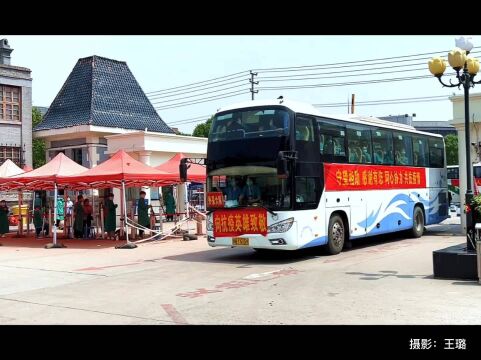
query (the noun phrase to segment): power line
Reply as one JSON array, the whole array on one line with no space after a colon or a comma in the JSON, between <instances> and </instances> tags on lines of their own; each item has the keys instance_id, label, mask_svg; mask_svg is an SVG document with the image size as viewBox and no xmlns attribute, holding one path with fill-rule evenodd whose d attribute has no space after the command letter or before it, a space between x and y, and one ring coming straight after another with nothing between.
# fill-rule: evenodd
<instances>
[{"instance_id":1,"label":"power line","mask_svg":"<svg viewBox=\"0 0 481 360\"><path fill-rule=\"evenodd\" d=\"M240 87L244 87L247 85L245 84L240 84L238 85L229 87L216 90L214 90L206 92L193 95L191 95L179 98L169 99L171 100L153 101L154 102L151 101L152 104L157 104L162 103L175 101L189 98L196 97L222 91ZM177 95L169 95L171 96L167 96L165 97L175 96Z\"/></svg>"},{"instance_id":2,"label":"power line","mask_svg":"<svg viewBox=\"0 0 481 360\"><path fill-rule=\"evenodd\" d=\"M180 95L184 93L194 92L201 91L208 89L215 88L220 86L224 86L241 82L245 82L247 83L248 78L243 75L242 74L243 79L235 80L236 81L222 82L224 81L210 83L210 84L195 86L191 88L182 89L164 92L164 93L153 95L151 95L147 96L151 99L156 98L166 97L166 94L178 93L174 95ZM219 83L223 83L224 84L210 86L210 85ZM194 88L198 88L199 89L194 89ZM231 80L233 79L228 79Z\"/></svg>"},{"instance_id":3,"label":"power line","mask_svg":"<svg viewBox=\"0 0 481 360\"><path fill-rule=\"evenodd\" d=\"M209 117L213 115L211 114L209 115L204 115L191 118L184 119L180 120L177 120L167 123L168 125L180 122L189 121L199 121L207 117Z\"/></svg>"},{"instance_id":4,"label":"power line","mask_svg":"<svg viewBox=\"0 0 481 360\"><path fill-rule=\"evenodd\" d=\"M249 91L241 91L237 94L236 94L225 96L215 96L210 98L206 98L206 100L211 99L207 101L198 101L190 102L192 101L183 102L176 104L171 104L167 106L161 107L157 107L154 109L159 110L164 110L169 109L186 106L207 102L220 99L227 98L249 93Z\"/></svg>"},{"instance_id":5,"label":"power line","mask_svg":"<svg viewBox=\"0 0 481 360\"><path fill-rule=\"evenodd\" d=\"M407 59L410 58L442 53L446 53L448 51L437 51L433 52L407 55L391 57L361 60L355 61L330 63L326 64L310 65L290 67L283 67L261 68L255 69L255 71L268 72L279 72L302 71L306 71L306 69L323 68L327 67L330 69L342 67L351 64L350 67L362 67L387 64L388 63L394 63L414 61L421 60L421 58L415 59ZM215 83L223 82L244 76L248 74L248 70L238 72L206 80L169 88L148 92L145 94L168 93L166 92L183 91L188 89L186 88L196 88L206 86L201 84L211 83L207 85ZM391 60L393 59L405 59L385 62L384 60ZM477 49L481 47L475 47L472 49ZM475 54L474 50L471 54ZM215 82L214 80L221 80ZM155 95L149 95L150 97Z\"/></svg>"},{"instance_id":6,"label":"power line","mask_svg":"<svg viewBox=\"0 0 481 360\"><path fill-rule=\"evenodd\" d=\"M370 63L380 61L384 61L378 64L393 63L391 62L386 62L383 60L401 59L431 55L439 53L446 53L450 51L439 51L424 53L407 55L390 57L382 58L371 59L359 60L355 61L330 63L326 64L310 65L287 67L261 68L253 69L256 71L265 72L269 72L286 71L284 72L293 71L303 71L299 69L313 68L322 67L327 67L331 68L336 65L343 64L355 64L351 66L358 66L357 64L364 63ZM414 59L407 60L403 60L393 61L395 62L414 61ZM481 48L481 46L472 48L477 49ZM376 64L368 64L371 66ZM420 60L419 58L415 60ZM365 65L358 65L363 66Z\"/></svg>"},{"instance_id":7,"label":"power line","mask_svg":"<svg viewBox=\"0 0 481 360\"><path fill-rule=\"evenodd\" d=\"M218 85L208 86L202 87L198 89L194 90L181 91L179 90L171 92L167 92L163 94L162 94L155 95L147 97L151 100L154 99L158 99L168 97L176 96L184 94L193 93L206 90L209 89L217 88L225 86L242 82L243 84L247 84L248 80L248 78L244 78L244 79L233 81ZM164 95L166 94L173 94L171 95Z\"/></svg>"},{"instance_id":8,"label":"power line","mask_svg":"<svg viewBox=\"0 0 481 360\"><path fill-rule=\"evenodd\" d=\"M259 90L269 90L292 89L312 88L323 87L332 87L352 85L361 85L377 83L390 82L404 81L409 80L414 80L432 78L432 75L422 75L420 76L405 77L395 78L377 79L360 81L356 81L341 83L314 84L306 85L300 85L296 86L294 85L288 86L266 87L260 87ZM456 73L451 73L446 75L452 75Z\"/></svg>"},{"instance_id":9,"label":"power line","mask_svg":"<svg viewBox=\"0 0 481 360\"><path fill-rule=\"evenodd\" d=\"M408 98L383 99L377 100L372 100L356 102L356 105L360 104L375 103L388 101L409 100L427 99L438 98L442 98L448 101L449 97L450 96L444 95L440 95L438 96L414 97ZM346 106L345 102L340 102L336 103L329 103L313 104L313 106L318 106L318 107L334 105L341 105Z\"/></svg>"},{"instance_id":10,"label":"power line","mask_svg":"<svg viewBox=\"0 0 481 360\"><path fill-rule=\"evenodd\" d=\"M384 99L356 102L356 106L386 105L391 105L412 103L445 101L449 99L449 96L443 95L438 96L416 97L403 98ZM208 115L198 116L198 117L179 120L173 121L166 124L170 125L185 125L194 123L198 123L207 121L213 114ZM343 102L336 102L332 103L313 104L314 107L323 108L331 107L334 108L340 107L344 107L347 105Z\"/></svg>"},{"instance_id":11,"label":"power line","mask_svg":"<svg viewBox=\"0 0 481 360\"><path fill-rule=\"evenodd\" d=\"M212 81L220 79L224 79L223 81L231 80L233 79L225 79L226 78L236 78L247 75L249 71L241 71L239 72L228 75L223 76L214 78L207 80L202 81L174 87L170 88L161 89L156 91L146 92L146 94L150 94L162 92L169 90L177 89L181 88L190 87L197 87L192 85L194 85L201 84L209 82L210 83L215 83ZM243 75L238 75L241 74Z\"/></svg>"}]
</instances>

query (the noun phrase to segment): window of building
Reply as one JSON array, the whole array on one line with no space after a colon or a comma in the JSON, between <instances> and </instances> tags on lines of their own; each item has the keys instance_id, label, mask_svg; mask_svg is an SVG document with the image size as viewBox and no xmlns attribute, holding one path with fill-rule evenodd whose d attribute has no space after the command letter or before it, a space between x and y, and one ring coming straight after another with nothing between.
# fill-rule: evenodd
<instances>
[{"instance_id":1,"label":"window of building","mask_svg":"<svg viewBox=\"0 0 481 360\"><path fill-rule=\"evenodd\" d=\"M404 133L399 133L393 132L394 154L395 165L413 165L412 146L412 140L411 136Z\"/></svg>"},{"instance_id":2,"label":"window of building","mask_svg":"<svg viewBox=\"0 0 481 360\"><path fill-rule=\"evenodd\" d=\"M414 166L429 166L429 153L428 140L426 137L415 136L414 135L412 139L413 143L413 160Z\"/></svg>"},{"instance_id":3,"label":"window of building","mask_svg":"<svg viewBox=\"0 0 481 360\"><path fill-rule=\"evenodd\" d=\"M9 159L14 162L17 166L21 166L21 149L20 147L0 146L0 164L2 164L8 159Z\"/></svg>"},{"instance_id":4,"label":"window of building","mask_svg":"<svg viewBox=\"0 0 481 360\"><path fill-rule=\"evenodd\" d=\"M82 148L74 148L76 149L72 149L72 160L81 165L83 165L82 160Z\"/></svg>"},{"instance_id":5,"label":"window of building","mask_svg":"<svg viewBox=\"0 0 481 360\"><path fill-rule=\"evenodd\" d=\"M20 114L21 102L20 91L20 87L8 86L4 85L0 85L0 120L3 121L20 122L21 120Z\"/></svg>"},{"instance_id":6,"label":"window of building","mask_svg":"<svg viewBox=\"0 0 481 360\"><path fill-rule=\"evenodd\" d=\"M374 164L388 164L392 165L394 160L393 151L393 140L391 131L377 130L372 130L373 158Z\"/></svg>"},{"instance_id":7,"label":"window of building","mask_svg":"<svg viewBox=\"0 0 481 360\"><path fill-rule=\"evenodd\" d=\"M352 163L372 163L372 150L371 133L369 129L363 128L359 126L353 125L348 125L347 134L348 140L349 162Z\"/></svg>"}]
</instances>

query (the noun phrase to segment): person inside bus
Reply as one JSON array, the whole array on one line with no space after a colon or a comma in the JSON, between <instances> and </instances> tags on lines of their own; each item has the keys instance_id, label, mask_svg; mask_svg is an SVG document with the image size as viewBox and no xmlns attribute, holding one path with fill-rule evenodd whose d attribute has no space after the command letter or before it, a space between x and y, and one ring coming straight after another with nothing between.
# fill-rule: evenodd
<instances>
[{"instance_id":1,"label":"person inside bus","mask_svg":"<svg viewBox=\"0 0 481 360\"><path fill-rule=\"evenodd\" d=\"M244 129L243 128L241 124L241 117L239 116L236 117L229 120L226 127L226 131L229 132L236 131Z\"/></svg>"},{"instance_id":2,"label":"person inside bus","mask_svg":"<svg viewBox=\"0 0 481 360\"><path fill-rule=\"evenodd\" d=\"M231 178L229 181L229 185L225 190L226 204L226 208L229 202L231 204L234 206L238 205L241 199L241 197L243 193L242 189L239 185L237 180L235 178Z\"/></svg>"},{"instance_id":3,"label":"person inside bus","mask_svg":"<svg viewBox=\"0 0 481 360\"><path fill-rule=\"evenodd\" d=\"M413 163L415 166L419 166L418 159L418 152L414 152L413 155Z\"/></svg>"},{"instance_id":4,"label":"person inside bus","mask_svg":"<svg viewBox=\"0 0 481 360\"><path fill-rule=\"evenodd\" d=\"M376 149L375 153L374 154L374 160L375 164L383 164L383 151L380 149Z\"/></svg>"},{"instance_id":5,"label":"person inside bus","mask_svg":"<svg viewBox=\"0 0 481 360\"><path fill-rule=\"evenodd\" d=\"M261 116L260 118L260 122L259 131L267 131L274 130L277 128L274 124L274 118L271 116Z\"/></svg>"},{"instance_id":6,"label":"person inside bus","mask_svg":"<svg viewBox=\"0 0 481 360\"><path fill-rule=\"evenodd\" d=\"M371 155L368 151L368 146L365 142L362 146L362 162L365 163L371 163Z\"/></svg>"},{"instance_id":7,"label":"person inside bus","mask_svg":"<svg viewBox=\"0 0 481 360\"><path fill-rule=\"evenodd\" d=\"M362 159L362 154L360 148L355 146L351 146L349 149L349 162L354 163L360 163Z\"/></svg>"},{"instance_id":8,"label":"person inside bus","mask_svg":"<svg viewBox=\"0 0 481 360\"><path fill-rule=\"evenodd\" d=\"M388 150L388 151L384 153L383 161L385 161L382 163L388 164L392 164L393 162L393 155L392 150Z\"/></svg>"},{"instance_id":9,"label":"person inside bus","mask_svg":"<svg viewBox=\"0 0 481 360\"><path fill-rule=\"evenodd\" d=\"M260 188L254 183L253 179L249 177L247 180L243 190L243 198L247 200L247 204L253 204L259 202L261 199Z\"/></svg>"}]
</instances>

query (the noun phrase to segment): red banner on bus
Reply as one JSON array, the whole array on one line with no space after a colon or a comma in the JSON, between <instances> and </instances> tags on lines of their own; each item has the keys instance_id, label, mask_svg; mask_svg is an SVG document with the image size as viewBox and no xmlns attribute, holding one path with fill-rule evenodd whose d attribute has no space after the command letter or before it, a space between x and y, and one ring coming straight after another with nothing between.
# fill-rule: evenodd
<instances>
[{"instance_id":1,"label":"red banner on bus","mask_svg":"<svg viewBox=\"0 0 481 360\"><path fill-rule=\"evenodd\" d=\"M227 237L238 236L244 234L260 234L266 237L267 233L267 213L265 209L241 209L237 210L216 210L213 215L213 227L214 237Z\"/></svg>"},{"instance_id":2,"label":"red banner on bus","mask_svg":"<svg viewBox=\"0 0 481 360\"><path fill-rule=\"evenodd\" d=\"M224 206L224 200L223 193L221 192L208 192L207 195L207 206L210 208L223 208Z\"/></svg>"},{"instance_id":3,"label":"red banner on bus","mask_svg":"<svg viewBox=\"0 0 481 360\"><path fill-rule=\"evenodd\" d=\"M426 177L425 168L398 166L367 165L349 164L336 164L324 163L325 185L326 191L364 190L402 189L417 188L422 188L426 187Z\"/></svg>"}]
</instances>

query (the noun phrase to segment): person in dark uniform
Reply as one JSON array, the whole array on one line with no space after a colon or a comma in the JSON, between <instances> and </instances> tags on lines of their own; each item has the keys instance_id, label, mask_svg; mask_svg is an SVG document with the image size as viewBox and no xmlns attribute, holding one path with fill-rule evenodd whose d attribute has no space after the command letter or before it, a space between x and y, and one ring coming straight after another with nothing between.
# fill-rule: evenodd
<instances>
[{"instance_id":1,"label":"person in dark uniform","mask_svg":"<svg viewBox=\"0 0 481 360\"><path fill-rule=\"evenodd\" d=\"M139 197L137 204L138 202L137 208L138 206L138 224L144 227L149 228L150 228L150 218L148 213L148 209L151 207L147 202L145 199L146 193L145 191L141 191L140 194L140 199ZM142 238L144 233L144 230L139 230L139 234L140 238Z\"/></svg>"},{"instance_id":2,"label":"person in dark uniform","mask_svg":"<svg viewBox=\"0 0 481 360\"><path fill-rule=\"evenodd\" d=\"M83 200L83 196L79 194L77 203L74 206L74 216L75 216L73 229L74 227L74 234L75 238L81 238L83 237L84 227L84 221Z\"/></svg>"},{"instance_id":3,"label":"person in dark uniform","mask_svg":"<svg viewBox=\"0 0 481 360\"><path fill-rule=\"evenodd\" d=\"M1 237L5 237L5 234L9 232L9 225L8 218L9 210L4 199L0 202L0 231Z\"/></svg>"},{"instance_id":4,"label":"person in dark uniform","mask_svg":"<svg viewBox=\"0 0 481 360\"><path fill-rule=\"evenodd\" d=\"M113 203L114 194L110 193L107 200L105 200L105 221L104 225L109 239L115 239L116 221L116 209L118 205Z\"/></svg>"}]
</instances>

